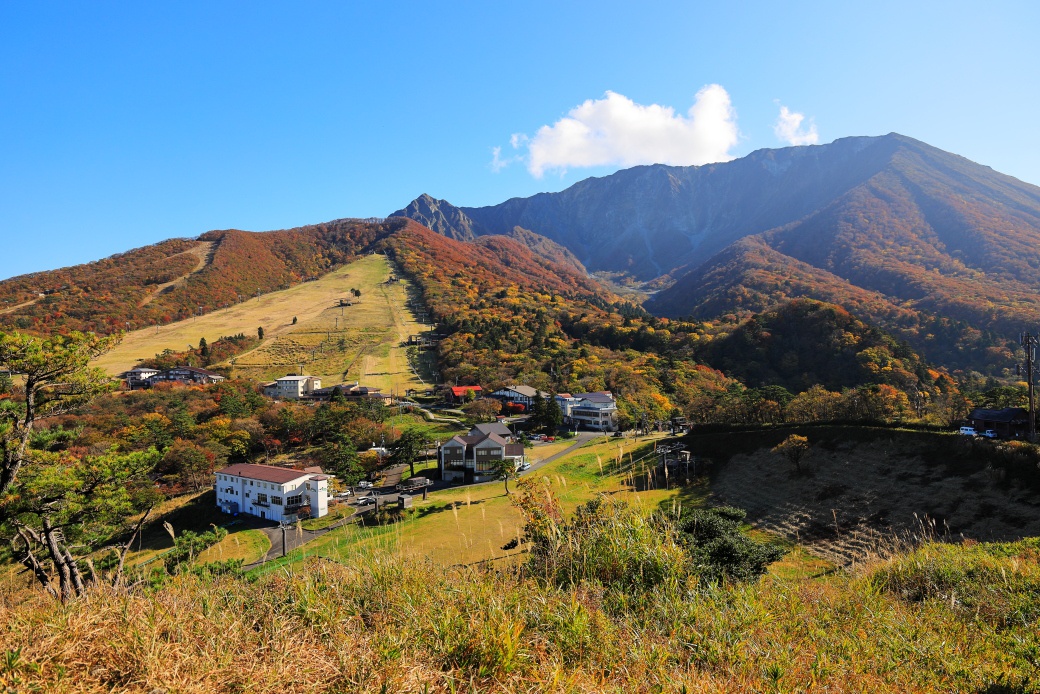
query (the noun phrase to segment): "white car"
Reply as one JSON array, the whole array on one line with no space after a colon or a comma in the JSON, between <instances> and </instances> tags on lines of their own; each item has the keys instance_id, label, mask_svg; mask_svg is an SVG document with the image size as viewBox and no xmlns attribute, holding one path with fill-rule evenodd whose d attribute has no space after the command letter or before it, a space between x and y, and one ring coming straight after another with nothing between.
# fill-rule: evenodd
<instances>
[{"instance_id":1,"label":"white car","mask_svg":"<svg viewBox=\"0 0 1040 694\"><path fill-rule=\"evenodd\" d=\"M962 426L959 430L959 434L962 435L972 436L976 436L977 434L976 430L972 427L968 426Z\"/></svg>"},{"instance_id":2,"label":"white car","mask_svg":"<svg viewBox=\"0 0 1040 694\"><path fill-rule=\"evenodd\" d=\"M373 488L373 483L366 480L361 480L356 486L363 489L369 489Z\"/></svg>"},{"instance_id":3,"label":"white car","mask_svg":"<svg viewBox=\"0 0 1040 694\"><path fill-rule=\"evenodd\" d=\"M995 439L999 437L997 431L990 429L982 432L981 436L992 439Z\"/></svg>"},{"instance_id":4,"label":"white car","mask_svg":"<svg viewBox=\"0 0 1040 694\"><path fill-rule=\"evenodd\" d=\"M370 497L364 497L357 500L356 503L357 506L362 506L373 505L375 502L374 498Z\"/></svg>"}]
</instances>

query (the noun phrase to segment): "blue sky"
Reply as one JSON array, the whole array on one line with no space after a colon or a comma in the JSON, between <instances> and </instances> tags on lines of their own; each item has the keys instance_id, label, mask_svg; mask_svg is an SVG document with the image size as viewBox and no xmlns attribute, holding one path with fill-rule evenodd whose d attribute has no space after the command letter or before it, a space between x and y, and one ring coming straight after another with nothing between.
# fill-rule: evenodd
<instances>
[{"instance_id":1,"label":"blue sky","mask_svg":"<svg viewBox=\"0 0 1040 694\"><path fill-rule=\"evenodd\" d=\"M839 137L900 132L1040 185L1040 134L1036 125L1040 100L1040 4L1028 2L903 2L396 3L2 3L0 16L0 278L92 260L170 237L195 235L214 228L277 229L350 216L383 216L425 192L460 205L482 205L566 186L644 160L698 163L794 142L828 142ZM781 106L789 110L789 129L777 136Z\"/></svg>"}]
</instances>

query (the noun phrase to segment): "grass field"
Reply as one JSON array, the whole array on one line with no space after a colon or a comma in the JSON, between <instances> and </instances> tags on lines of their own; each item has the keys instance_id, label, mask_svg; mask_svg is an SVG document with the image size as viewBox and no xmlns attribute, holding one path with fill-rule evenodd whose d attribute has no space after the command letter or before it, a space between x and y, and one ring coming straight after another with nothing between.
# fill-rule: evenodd
<instances>
[{"instance_id":1,"label":"grass field","mask_svg":"<svg viewBox=\"0 0 1040 694\"><path fill-rule=\"evenodd\" d=\"M387 391L402 392L408 388L423 387L410 368L405 344L408 336L424 329L407 308L409 286L406 281L384 284L392 271L385 256L372 254L336 270L319 279L256 298L191 320L133 331L116 348L94 362L112 375L133 367L137 362L168 349L183 350L189 345L197 345L202 336L211 342L224 335L255 334L258 327L264 327L265 339L257 348L233 359L233 376L268 380L299 371L302 364L305 373L321 377L324 386L352 380ZM360 289L361 297L348 307L338 307L339 299L349 297L350 289Z\"/></svg>"},{"instance_id":2,"label":"grass field","mask_svg":"<svg viewBox=\"0 0 1040 694\"><path fill-rule=\"evenodd\" d=\"M246 529L230 533L225 539L201 553L195 561L200 564L208 562L224 561L236 559L241 559L245 565L260 560L270 550L271 544L266 534L258 529Z\"/></svg>"},{"instance_id":3,"label":"grass field","mask_svg":"<svg viewBox=\"0 0 1040 694\"><path fill-rule=\"evenodd\" d=\"M290 554L287 559L269 563L255 572L264 573L287 563L295 563L319 555L350 564L365 561L386 551L411 559L425 557L440 565L464 565L488 560L505 561L521 552L517 549L507 551L500 548L521 532L522 519L500 482L465 487L436 493L426 502L416 499L413 515L403 522L380 527L347 526L323 536ZM646 485L646 467L618 473L616 461L620 458L625 462L653 449L653 443L596 439L572 454L549 464L528 476L532 479L546 478L567 514L599 493L620 495L648 512L677 503L696 506L704 503L708 492L705 481L694 481L689 486L667 489ZM516 482L510 482L511 491L516 489Z\"/></svg>"}]
</instances>

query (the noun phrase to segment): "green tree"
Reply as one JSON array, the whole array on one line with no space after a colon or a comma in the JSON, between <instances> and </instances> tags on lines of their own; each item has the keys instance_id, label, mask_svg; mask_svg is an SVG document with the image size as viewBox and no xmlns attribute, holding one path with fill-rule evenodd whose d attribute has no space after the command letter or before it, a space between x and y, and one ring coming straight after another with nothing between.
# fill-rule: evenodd
<instances>
[{"instance_id":1,"label":"green tree","mask_svg":"<svg viewBox=\"0 0 1040 694\"><path fill-rule=\"evenodd\" d=\"M204 363L208 363L208 359L210 355L210 351L208 343L203 336L199 341L199 354L204 359Z\"/></svg>"},{"instance_id":2,"label":"green tree","mask_svg":"<svg viewBox=\"0 0 1040 694\"><path fill-rule=\"evenodd\" d=\"M118 545L118 567L111 580L119 582L127 551L152 509L162 498L150 477L159 456L153 448L143 452L123 453L112 452L80 459L69 455L34 452L32 464L26 467L9 494L2 498L3 519L0 529L9 542L16 559L30 570L44 589L63 600L83 594L89 583L101 579L86 558L93 552L112 546L115 539L132 530L129 540ZM84 564L92 570L85 576ZM140 514L135 525L129 521Z\"/></svg>"},{"instance_id":3,"label":"green tree","mask_svg":"<svg viewBox=\"0 0 1040 694\"><path fill-rule=\"evenodd\" d=\"M390 448L390 463L395 464L405 464L409 466L411 476L415 476L414 462L429 446L430 440L422 430L412 428L404 431L398 439Z\"/></svg>"},{"instance_id":4,"label":"green tree","mask_svg":"<svg viewBox=\"0 0 1040 694\"><path fill-rule=\"evenodd\" d=\"M0 402L0 497L10 489L26 460L28 445L35 425L40 420L65 414L109 389L109 379L103 371L88 366L90 361L108 350L118 342L118 336L102 337L92 334L72 333L43 338L14 333L0 333L0 370L19 375L21 382L14 396Z\"/></svg>"},{"instance_id":5,"label":"green tree","mask_svg":"<svg viewBox=\"0 0 1040 694\"><path fill-rule=\"evenodd\" d=\"M510 479L515 479L518 475L518 471L515 462L511 459L504 459L494 461L491 471L496 479L504 481L505 491L506 496L510 494L509 485Z\"/></svg>"},{"instance_id":6,"label":"green tree","mask_svg":"<svg viewBox=\"0 0 1040 694\"><path fill-rule=\"evenodd\" d=\"M262 341L264 338L264 331L263 327L258 327L257 331L258 339Z\"/></svg>"},{"instance_id":7,"label":"green tree","mask_svg":"<svg viewBox=\"0 0 1040 694\"><path fill-rule=\"evenodd\" d=\"M320 448L319 457L325 471L336 475L339 480L350 486L356 485L364 475L359 455L355 446L348 436L340 434L341 435L329 437L325 444Z\"/></svg>"},{"instance_id":8,"label":"green tree","mask_svg":"<svg viewBox=\"0 0 1040 694\"><path fill-rule=\"evenodd\" d=\"M563 423L563 413L554 393L544 400L543 425L550 433L555 433Z\"/></svg>"}]
</instances>

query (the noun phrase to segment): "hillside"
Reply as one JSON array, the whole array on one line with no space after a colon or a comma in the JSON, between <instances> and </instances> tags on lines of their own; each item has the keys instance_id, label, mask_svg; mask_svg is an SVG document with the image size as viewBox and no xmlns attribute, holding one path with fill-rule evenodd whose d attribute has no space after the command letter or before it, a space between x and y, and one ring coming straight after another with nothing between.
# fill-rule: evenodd
<instances>
[{"instance_id":1,"label":"hillside","mask_svg":"<svg viewBox=\"0 0 1040 694\"><path fill-rule=\"evenodd\" d=\"M489 208L455 208L443 201L427 199L423 213L443 230L460 218L468 234L491 234L519 225L550 238L570 249L590 270L624 273L643 281L676 282L648 300L645 308L658 315L708 320L730 312L740 315L772 308L791 298L806 297L838 304L904 338L929 359L953 368L998 371L1013 364L1004 343L1040 319L1040 252L1040 189L907 137L895 135L841 139L827 145L758 151L732 162L696 167L644 166L581 182L561 192L511 200Z\"/></svg>"},{"instance_id":2,"label":"hillside","mask_svg":"<svg viewBox=\"0 0 1040 694\"><path fill-rule=\"evenodd\" d=\"M1008 541L1040 535L1040 479L1035 464L1035 449L1021 442L974 441L952 433L918 432L850 427L805 427L767 431L691 436L686 442L696 454L712 456L713 464L711 489L713 502L731 504L747 510L749 519L757 528L782 536L841 566L863 561L873 553L897 548L905 541L924 536L949 541ZM771 448L794 431L807 437L811 447L798 472Z\"/></svg>"},{"instance_id":3,"label":"hillside","mask_svg":"<svg viewBox=\"0 0 1040 694\"><path fill-rule=\"evenodd\" d=\"M931 381L920 358L908 347L899 344L884 332L857 319L842 307L804 299L789 301L782 306L751 317L733 330L709 342L698 354L703 361L746 383L758 386L779 385L793 392L801 392L815 385L834 390L870 383L885 383L906 391L919 387L921 380Z\"/></svg>"},{"instance_id":4,"label":"hillside","mask_svg":"<svg viewBox=\"0 0 1040 694\"><path fill-rule=\"evenodd\" d=\"M88 264L16 277L0 282L0 320L0 328L40 332L87 330L105 333L119 330L180 321L201 313L209 313L274 290L282 289L309 279L315 279L372 248L375 243L401 226L400 222L375 223L356 220L341 220L274 232L209 231L196 240L174 239Z\"/></svg>"},{"instance_id":5,"label":"hillside","mask_svg":"<svg viewBox=\"0 0 1040 694\"><path fill-rule=\"evenodd\" d=\"M326 384L355 381L396 393L422 384L409 367L405 344L408 336L426 329L407 308L410 286L407 281L386 284L392 270L383 254L371 254L340 267L318 279L280 290L195 318L129 332L116 347L93 362L113 376L169 350L175 353L171 364L191 363L214 368L237 377L263 381L297 372L302 364L306 374L321 377ZM185 354L186 345L198 346L200 338L206 338L212 354L219 336L246 335L249 352L216 357L203 363L197 349ZM362 292L348 308L339 305L340 299L350 297L351 288ZM260 326L265 330L263 343L255 339Z\"/></svg>"}]
</instances>

